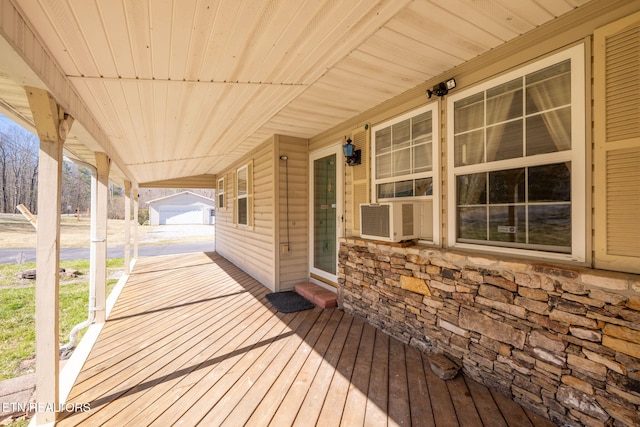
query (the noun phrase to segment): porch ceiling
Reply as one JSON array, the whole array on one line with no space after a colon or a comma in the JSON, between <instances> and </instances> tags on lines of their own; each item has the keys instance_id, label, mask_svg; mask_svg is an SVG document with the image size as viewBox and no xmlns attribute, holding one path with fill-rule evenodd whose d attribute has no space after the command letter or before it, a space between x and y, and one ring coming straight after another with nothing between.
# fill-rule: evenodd
<instances>
[{"instance_id":1,"label":"porch ceiling","mask_svg":"<svg viewBox=\"0 0 640 427\"><path fill-rule=\"evenodd\" d=\"M57 64L121 160L132 182L144 183L197 175L217 174L275 133L309 138L582 5L590 0L479 0L360 0L346 1L254 0L96 1L73 0L12 0ZM1 110L20 109L20 97L6 82L23 82L22 75L6 75L0 63ZM71 149L92 151L99 148L81 140Z\"/></svg>"}]
</instances>

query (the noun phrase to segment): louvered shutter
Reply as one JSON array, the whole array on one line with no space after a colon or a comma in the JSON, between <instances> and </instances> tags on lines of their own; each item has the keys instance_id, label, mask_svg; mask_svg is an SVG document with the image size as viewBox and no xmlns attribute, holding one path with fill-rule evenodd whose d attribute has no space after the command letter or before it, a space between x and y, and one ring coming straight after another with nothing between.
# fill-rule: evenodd
<instances>
[{"instance_id":1,"label":"louvered shutter","mask_svg":"<svg viewBox=\"0 0 640 427\"><path fill-rule=\"evenodd\" d=\"M638 187L640 180L640 12L594 31L594 124L595 146L594 159L595 225L595 267L613 270L640 273L640 191Z\"/></svg>"},{"instance_id":2,"label":"louvered shutter","mask_svg":"<svg viewBox=\"0 0 640 427\"><path fill-rule=\"evenodd\" d=\"M349 167L351 171L352 199L352 217L351 230L354 235L360 235L360 215L359 208L360 204L366 203L370 203L370 135L369 126L365 125L352 131L351 137L354 148L361 150L361 164L356 166Z\"/></svg>"}]
</instances>

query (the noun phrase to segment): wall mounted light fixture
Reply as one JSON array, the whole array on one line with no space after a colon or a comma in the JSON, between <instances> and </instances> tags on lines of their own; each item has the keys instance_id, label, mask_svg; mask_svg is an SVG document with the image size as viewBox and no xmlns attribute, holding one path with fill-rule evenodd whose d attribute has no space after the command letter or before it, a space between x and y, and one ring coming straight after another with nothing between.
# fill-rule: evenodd
<instances>
[{"instance_id":1,"label":"wall mounted light fixture","mask_svg":"<svg viewBox=\"0 0 640 427\"><path fill-rule=\"evenodd\" d=\"M347 138L346 143L343 147L343 150L347 165L352 166L361 164L361 150L355 148L352 142L351 138Z\"/></svg>"},{"instance_id":2,"label":"wall mounted light fixture","mask_svg":"<svg viewBox=\"0 0 640 427\"><path fill-rule=\"evenodd\" d=\"M429 99L435 94L440 97L445 96L448 92L456 87L456 82L454 78L436 84L432 89L426 91Z\"/></svg>"}]
</instances>

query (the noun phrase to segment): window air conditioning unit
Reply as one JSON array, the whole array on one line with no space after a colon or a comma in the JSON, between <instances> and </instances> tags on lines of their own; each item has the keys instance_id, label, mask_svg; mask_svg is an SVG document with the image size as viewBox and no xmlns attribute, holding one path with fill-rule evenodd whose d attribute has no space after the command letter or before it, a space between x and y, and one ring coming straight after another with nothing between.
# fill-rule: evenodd
<instances>
[{"instance_id":1,"label":"window air conditioning unit","mask_svg":"<svg viewBox=\"0 0 640 427\"><path fill-rule=\"evenodd\" d=\"M413 202L392 202L390 203L368 204L360 204L360 211L361 237L367 239L378 240L390 242L398 242L418 238L420 217L420 204Z\"/></svg>"}]
</instances>

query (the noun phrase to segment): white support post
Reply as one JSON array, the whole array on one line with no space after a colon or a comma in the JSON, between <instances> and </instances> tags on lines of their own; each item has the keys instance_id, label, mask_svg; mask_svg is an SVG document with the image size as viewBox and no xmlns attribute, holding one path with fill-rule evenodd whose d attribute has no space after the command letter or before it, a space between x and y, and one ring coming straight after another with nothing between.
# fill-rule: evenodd
<instances>
[{"instance_id":1,"label":"white support post","mask_svg":"<svg viewBox=\"0 0 640 427\"><path fill-rule=\"evenodd\" d=\"M62 151L67 132L73 121L57 104L54 98L45 90L27 87L26 92L40 141L38 172L38 202L37 207L38 223L36 257L36 401L37 405L36 424L40 425L54 422L59 401L59 272L62 163Z\"/></svg>"},{"instance_id":2,"label":"white support post","mask_svg":"<svg viewBox=\"0 0 640 427\"><path fill-rule=\"evenodd\" d=\"M126 180L124 181L125 203L124 208L125 218L124 227L125 225L124 236L125 241L124 248L125 251L124 256L124 274L130 274L131 252L131 238L130 234L131 222L131 182Z\"/></svg>"},{"instance_id":3,"label":"white support post","mask_svg":"<svg viewBox=\"0 0 640 427\"><path fill-rule=\"evenodd\" d=\"M99 152L95 153L97 171L96 212L96 219L95 236L92 236L91 244L95 249L95 268L96 286L95 293L96 315L95 319L96 323L104 323L106 319L106 276L107 242L108 192L108 180L111 161L105 153Z\"/></svg>"},{"instance_id":4,"label":"white support post","mask_svg":"<svg viewBox=\"0 0 640 427\"><path fill-rule=\"evenodd\" d=\"M134 259L138 260L138 227L139 223L138 219L139 215L139 190L137 186L134 189L133 198L134 196L134 255Z\"/></svg>"}]
</instances>

